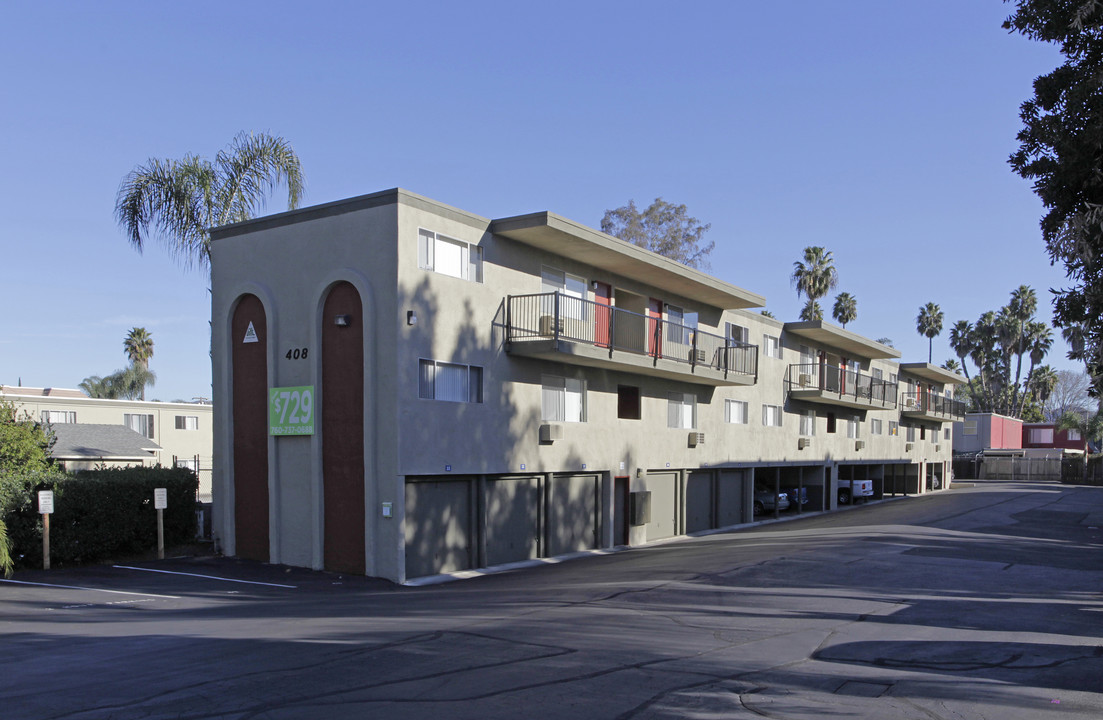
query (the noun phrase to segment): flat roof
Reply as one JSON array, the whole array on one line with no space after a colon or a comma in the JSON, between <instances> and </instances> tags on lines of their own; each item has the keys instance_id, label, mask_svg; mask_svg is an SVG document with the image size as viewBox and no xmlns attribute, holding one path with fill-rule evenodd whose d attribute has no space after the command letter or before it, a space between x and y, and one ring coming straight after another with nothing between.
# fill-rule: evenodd
<instances>
[{"instance_id":1,"label":"flat roof","mask_svg":"<svg viewBox=\"0 0 1103 720\"><path fill-rule=\"evenodd\" d=\"M553 213L545 211L493 220L489 228L492 233L558 255L571 257L594 267L647 284L659 289L721 309L741 309L765 306L765 297L720 280L708 274Z\"/></svg>"},{"instance_id":2,"label":"flat roof","mask_svg":"<svg viewBox=\"0 0 1103 720\"><path fill-rule=\"evenodd\" d=\"M900 363L899 367L902 372L935 382L943 384L966 384L967 380L964 376L927 362L915 362L911 363Z\"/></svg>"},{"instance_id":3,"label":"flat roof","mask_svg":"<svg viewBox=\"0 0 1103 720\"><path fill-rule=\"evenodd\" d=\"M785 332L807 338L816 343L848 352L856 356L868 359L898 358L902 355L898 350L821 320L784 323L783 328Z\"/></svg>"}]
</instances>

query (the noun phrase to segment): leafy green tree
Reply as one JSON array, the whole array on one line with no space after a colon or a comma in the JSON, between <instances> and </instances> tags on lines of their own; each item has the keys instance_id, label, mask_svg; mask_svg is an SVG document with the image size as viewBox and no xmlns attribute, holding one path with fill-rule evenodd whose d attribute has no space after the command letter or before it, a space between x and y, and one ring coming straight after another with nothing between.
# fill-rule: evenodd
<instances>
[{"instance_id":1,"label":"leafy green tree","mask_svg":"<svg viewBox=\"0 0 1103 720\"><path fill-rule=\"evenodd\" d=\"M832 313L835 320L841 324L844 329L848 323L854 321L857 316L857 307L856 298L847 292L837 294Z\"/></svg>"},{"instance_id":2,"label":"leafy green tree","mask_svg":"<svg viewBox=\"0 0 1103 720\"><path fill-rule=\"evenodd\" d=\"M1043 365L1036 368L1031 378L1028 388L1032 401L1041 407L1044 416L1048 417L1047 410L1050 398L1056 388L1059 381L1059 375L1050 365Z\"/></svg>"},{"instance_id":3,"label":"leafy green tree","mask_svg":"<svg viewBox=\"0 0 1103 720\"><path fill-rule=\"evenodd\" d=\"M676 205L666 202L660 197L641 213L632 199L624 206L606 211L601 221L601 228L603 232L679 262L693 268L708 269L708 258L715 246L714 242L703 243L702 238L712 224L700 224L697 218L689 216L686 205Z\"/></svg>"},{"instance_id":4,"label":"leafy green tree","mask_svg":"<svg viewBox=\"0 0 1103 720\"><path fill-rule=\"evenodd\" d=\"M1092 414L1086 413L1067 413L1058 420L1056 426L1060 430L1078 430L1084 439L1097 446L1103 443L1103 408Z\"/></svg>"},{"instance_id":5,"label":"leafy green tree","mask_svg":"<svg viewBox=\"0 0 1103 720\"><path fill-rule=\"evenodd\" d=\"M209 228L253 218L264 209L268 196L282 183L288 189L288 209L298 208L304 185L299 159L287 140L266 134L239 133L228 148L218 153L213 162L190 154L179 160L152 158L128 174L121 183L116 199L115 216L133 246L140 252L151 237L157 237L186 268L197 266L209 270L210 260Z\"/></svg>"},{"instance_id":6,"label":"leafy green tree","mask_svg":"<svg viewBox=\"0 0 1103 720\"><path fill-rule=\"evenodd\" d=\"M837 286L838 275L834 265L832 253L819 246L809 246L804 249L802 261L795 262L791 280L797 291L798 299L803 295L807 298L807 303L800 319L822 319L822 310L817 310L818 305L817 301Z\"/></svg>"},{"instance_id":7,"label":"leafy green tree","mask_svg":"<svg viewBox=\"0 0 1103 720\"><path fill-rule=\"evenodd\" d=\"M882 337L875 340L879 343L888 347L894 347L892 339L887 337Z\"/></svg>"},{"instance_id":8,"label":"leafy green tree","mask_svg":"<svg viewBox=\"0 0 1103 720\"><path fill-rule=\"evenodd\" d=\"M50 454L54 441L52 434L40 424L34 421L25 411L21 413L10 400L0 396L0 476L10 472L22 471L35 472L45 470L53 464Z\"/></svg>"},{"instance_id":9,"label":"leafy green tree","mask_svg":"<svg viewBox=\"0 0 1103 720\"><path fill-rule=\"evenodd\" d=\"M771 311L764 309L760 311L760 315L770 318L775 318L775 317Z\"/></svg>"},{"instance_id":10,"label":"leafy green tree","mask_svg":"<svg viewBox=\"0 0 1103 720\"><path fill-rule=\"evenodd\" d=\"M919 316L917 316L917 332L929 339L929 357L928 362L932 362L933 352L933 338L941 333L943 328L943 314L939 306L933 302L929 302L920 308Z\"/></svg>"},{"instance_id":11,"label":"leafy green tree","mask_svg":"<svg viewBox=\"0 0 1103 720\"><path fill-rule=\"evenodd\" d=\"M1061 263L1072 286L1055 292L1054 321L1065 329L1076 327L1081 344L1074 348L1072 356L1085 362L1096 396L1103 394L1103 178L1099 170L1103 162L1103 62L1103 4L1095 0L1019 0L1003 27L1035 40L1058 45L1065 60L1058 68L1033 80L1034 96L1021 105L1020 115L1023 125L1017 136L1019 147L1008 159L1013 170L1030 183L1046 209L1039 225L1052 263Z\"/></svg>"}]
</instances>

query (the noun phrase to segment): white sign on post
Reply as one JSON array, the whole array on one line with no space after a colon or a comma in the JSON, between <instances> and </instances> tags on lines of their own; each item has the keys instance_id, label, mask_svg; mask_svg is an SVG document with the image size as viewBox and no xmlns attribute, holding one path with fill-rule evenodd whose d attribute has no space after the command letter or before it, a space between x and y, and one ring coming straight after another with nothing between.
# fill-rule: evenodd
<instances>
[{"instance_id":1,"label":"white sign on post","mask_svg":"<svg viewBox=\"0 0 1103 720\"><path fill-rule=\"evenodd\" d=\"M39 514L52 514L54 511L54 496L53 491L49 490L38 491Z\"/></svg>"},{"instance_id":2,"label":"white sign on post","mask_svg":"<svg viewBox=\"0 0 1103 720\"><path fill-rule=\"evenodd\" d=\"M167 488L155 488L154 493L154 497L155 509L159 510L163 509L167 509Z\"/></svg>"}]
</instances>

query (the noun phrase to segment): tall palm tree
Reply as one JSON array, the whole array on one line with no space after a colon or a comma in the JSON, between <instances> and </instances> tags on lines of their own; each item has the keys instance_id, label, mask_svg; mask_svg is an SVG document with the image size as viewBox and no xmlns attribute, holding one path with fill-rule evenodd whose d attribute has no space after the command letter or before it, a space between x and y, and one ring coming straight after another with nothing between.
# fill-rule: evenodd
<instances>
[{"instance_id":1,"label":"tall palm tree","mask_svg":"<svg viewBox=\"0 0 1103 720\"><path fill-rule=\"evenodd\" d=\"M148 362L153 356L153 342L151 337L147 331L143 328L133 327L124 340L124 350L131 363L135 365L140 365L148 368Z\"/></svg>"},{"instance_id":2,"label":"tall palm tree","mask_svg":"<svg viewBox=\"0 0 1103 720\"><path fill-rule=\"evenodd\" d=\"M928 363L932 362L933 352L933 338L941 333L943 326L943 314L938 305L932 302L928 302L925 306L920 307L920 311L917 317L917 332L929 339L929 356Z\"/></svg>"},{"instance_id":3,"label":"tall palm tree","mask_svg":"<svg viewBox=\"0 0 1103 720\"><path fill-rule=\"evenodd\" d=\"M289 210L298 207L303 191L303 178L299 160L289 143L282 138L265 134L239 133L228 148L219 152L213 162L190 154L179 160L152 158L128 174L121 183L116 199L115 216L133 246L140 252L151 236L159 238L186 268L197 266L209 270L210 258L209 228L253 218L263 210L268 196L281 183L287 185Z\"/></svg>"},{"instance_id":4,"label":"tall palm tree","mask_svg":"<svg viewBox=\"0 0 1103 720\"><path fill-rule=\"evenodd\" d=\"M810 316L814 314L812 306L815 302L837 286L838 279L837 272L834 266L832 253L819 246L809 246L804 249L803 261L794 262L794 270L790 280L795 285L799 299L803 294L808 300L806 311L802 313L802 320L806 314ZM822 320L822 309L818 315Z\"/></svg>"},{"instance_id":5,"label":"tall palm tree","mask_svg":"<svg viewBox=\"0 0 1103 720\"><path fill-rule=\"evenodd\" d=\"M962 366L957 359L949 358L943 363L942 368L954 373L961 374L962 370Z\"/></svg>"},{"instance_id":6,"label":"tall palm tree","mask_svg":"<svg viewBox=\"0 0 1103 720\"><path fill-rule=\"evenodd\" d=\"M1021 377L1022 356L1027 351L1024 346L1027 340L1027 326L1032 320L1037 307L1037 299L1035 291L1027 285L1021 285L1012 292L1008 307L1008 313L1013 320L1018 321L1019 328L1018 333L1018 354L1014 387L1017 394Z\"/></svg>"},{"instance_id":7,"label":"tall palm tree","mask_svg":"<svg viewBox=\"0 0 1103 720\"><path fill-rule=\"evenodd\" d=\"M841 324L844 330L848 322L855 321L857 314L857 307L856 298L847 292L842 292L837 295L832 312L834 319Z\"/></svg>"},{"instance_id":8,"label":"tall palm tree","mask_svg":"<svg viewBox=\"0 0 1103 720\"><path fill-rule=\"evenodd\" d=\"M1023 412L1028 394L1031 387L1036 367L1042 362L1052 346L1053 339L1051 329L1047 324L1039 322L1030 322L1025 329L1025 334L1028 345L1025 349L1029 352L1030 362L1027 376L1023 387L1016 417L1021 417Z\"/></svg>"},{"instance_id":9,"label":"tall palm tree","mask_svg":"<svg viewBox=\"0 0 1103 720\"><path fill-rule=\"evenodd\" d=\"M802 321L817 321L823 319L823 314L822 307L814 300L809 300L807 304L802 309L799 318Z\"/></svg>"},{"instance_id":10,"label":"tall palm tree","mask_svg":"<svg viewBox=\"0 0 1103 720\"><path fill-rule=\"evenodd\" d=\"M1034 401L1046 412L1046 406L1059 380L1057 372L1050 365L1043 365L1036 368L1028 383L1030 393Z\"/></svg>"},{"instance_id":11,"label":"tall palm tree","mask_svg":"<svg viewBox=\"0 0 1103 720\"><path fill-rule=\"evenodd\" d=\"M970 378L965 359L971 352L973 342L972 337L973 328L970 322L963 320L958 320L951 328L949 332L949 341L951 348L959 359L961 369L968 382Z\"/></svg>"}]
</instances>

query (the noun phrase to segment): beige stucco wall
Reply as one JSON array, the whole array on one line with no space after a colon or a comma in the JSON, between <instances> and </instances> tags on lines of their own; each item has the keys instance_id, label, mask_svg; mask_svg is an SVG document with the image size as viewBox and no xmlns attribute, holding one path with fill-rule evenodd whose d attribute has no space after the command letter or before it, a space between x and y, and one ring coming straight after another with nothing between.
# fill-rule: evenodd
<instances>
[{"instance_id":1,"label":"beige stucco wall","mask_svg":"<svg viewBox=\"0 0 1103 720\"><path fill-rule=\"evenodd\" d=\"M647 489L647 472L711 467L796 464L834 467L841 463L942 462L951 458L950 443L917 442L907 451L904 435L888 436L889 420L901 421L899 410L855 410L787 400L785 381L788 366L800 362L799 346L809 341L784 335L782 323L751 311L711 307L488 232L490 220L402 191L392 191L265 219L213 234L212 309L216 414L215 528L227 552L233 554L232 423L230 353L229 323L236 300L249 291L260 297L268 312L269 387L320 385L321 307L327 288L339 280L350 280L361 291L365 316L366 539L368 574L404 580L404 489L406 476L601 472L607 505L610 479L629 475L632 489ZM503 309L508 295L540 293L543 264L610 285L643 297L655 297L699 314L700 329L723 336L727 321L749 327L751 343L761 344L764 333L782 337L783 358L759 356L759 376L755 385L714 387L623 370L586 367L507 354L504 344ZM321 437L270 438L270 504L272 561L321 568ZM483 403L456 403L418 398L419 358L483 367ZM583 423L563 423L563 439L541 444L541 379L544 374L586 379L587 420ZM482 247L483 283L455 278L418 267L418 232L422 228ZM692 393L697 397L697 431L705 432L705 444L690 448L687 430L667 428L667 392ZM642 419L617 418L617 385L640 387ZM812 446L798 450L799 415L809 408L818 411ZM738 425L725 422L725 399L747 401L749 423ZM785 406L782 427L762 427L763 403ZM895 360L865 360L861 371L899 372ZM857 415L864 449L847 436L845 419ZM311 347L309 361L285 359L287 349ZM838 417L837 433L826 433L828 411ZM869 419L882 419L883 435L872 435ZM383 502L392 505L394 517L382 518ZM416 325L406 323L409 310L417 315ZM634 528L633 541L646 541Z\"/></svg>"}]
</instances>

